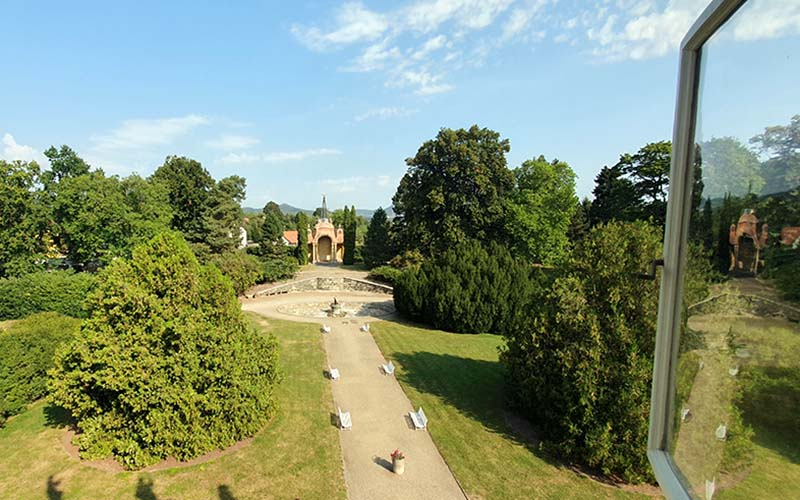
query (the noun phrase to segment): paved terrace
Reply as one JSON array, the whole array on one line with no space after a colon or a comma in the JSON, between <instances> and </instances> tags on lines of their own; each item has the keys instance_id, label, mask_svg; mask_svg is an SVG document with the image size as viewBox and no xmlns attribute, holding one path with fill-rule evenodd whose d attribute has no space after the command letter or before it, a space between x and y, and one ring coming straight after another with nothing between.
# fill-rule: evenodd
<instances>
[{"instance_id":1,"label":"paved terrace","mask_svg":"<svg viewBox=\"0 0 800 500\"><path fill-rule=\"evenodd\" d=\"M322 318L300 317L287 312L293 304L322 303L331 302L334 295L342 304L392 301L385 295L349 292L313 291L243 300L243 309L274 318L331 325L332 333L323 334L329 365L340 370L341 379L331 382L335 406L330 409L333 421L338 407L351 413L353 426L351 431L339 431L344 463L344 474L349 498L354 500L417 499L465 499L464 495L426 430L413 430L408 414L412 406L396 379L381 372L380 365L386 362L371 335L360 331L360 326L375 319L367 317L345 318ZM406 454L405 472L401 477L391 472L391 453L397 447ZM447 423L432 421L429 425L447 425Z\"/></svg>"}]
</instances>

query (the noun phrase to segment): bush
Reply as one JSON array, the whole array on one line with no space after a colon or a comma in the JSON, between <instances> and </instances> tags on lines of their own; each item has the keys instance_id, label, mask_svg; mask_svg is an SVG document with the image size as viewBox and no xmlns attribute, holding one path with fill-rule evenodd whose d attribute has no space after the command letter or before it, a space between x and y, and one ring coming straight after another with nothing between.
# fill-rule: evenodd
<instances>
[{"instance_id":1,"label":"bush","mask_svg":"<svg viewBox=\"0 0 800 500\"><path fill-rule=\"evenodd\" d=\"M394 287L397 280L403 271L387 265L376 267L370 270L368 277L369 279L389 284Z\"/></svg>"},{"instance_id":2,"label":"bush","mask_svg":"<svg viewBox=\"0 0 800 500\"><path fill-rule=\"evenodd\" d=\"M485 247L476 242L466 242L422 263L418 270L412 267L403 272L396 280L394 291L394 302L398 311L413 319L431 324L436 328L459 333L504 333L520 327L525 321L527 307L535 302L534 298L541 290L538 277L539 273L527 263L512 256L506 248L496 244Z\"/></svg>"},{"instance_id":3,"label":"bush","mask_svg":"<svg viewBox=\"0 0 800 500\"><path fill-rule=\"evenodd\" d=\"M85 320L75 340L57 351L49 385L52 402L70 411L79 431L74 440L84 458L96 459L113 456L128 470L143 467L170 456L185 461L215 449L224 448L260 430L275 411L274 389L279 379L276 339L248 329L232 286L215 266L201 266L185 241L177 234L165 233L134 249L130 260L117 259L101 272L99 287L88 301L90 317Z\"/></svg>"},{"instance_id":4,"label":"bush","mask_svg":"<svg viewBox=\"0 0 800 500\"><path fill-rule=\"evenodd\" d=\"M14 323L7 331L0 331L0 426L9 417L21 412L29 404L44 396L46 392L47 372L53 365L53 356L57 346L72 339L78 329L80 321L57 313L47 312L33 315Z\"/></svg>"},{"instance_id":5,"label":"bush","mask_svg":"<svg viewBox=\"0 0 800 500\"><path fill-rule=\"evenodd\" d=\"M277 256L275 257L267 257L261 262L262 268L262 282L269 283L285 279L293 278L299 267L297 259L291 256Z\"/></svg>"},{"instance_id":6,"label":"bush","mask_svg":"<svg viewBox=\"0 0 800 500\"><path fill-rule=\"evenodd\" d=\"M797 302L800 302L800 273L800 250L784 247L774 249L769 252L766 258L766 264L769 271L769 276L774 278L774 282L784 299Z\"/></svg>"},{"instance_id":7,"label":"bush","mask_svg":"<svg viewBox=\"0 0 800 500\"><path fill-rule=\"evenodd\" d=\"M39 272L20 277L0 280L0 320L22 318L35 313L50 311L78 318L86 317L86 313L83 307L84 300L95 287L96 281L93 275L86 273L75 273L67 271L52 271L50 272Z\"/></svg>"},{"instance_id":8,"label":"bush","mask_svg":"<svg viewBox=\"0 0 800 500\"><path fill-rule=\"evenodd\" d=\"M248 289L263 280L264 272L263 266L259 259L242 251L235 251L215 255L209 260L219 268L223 275L229 278L233 285L236 294L240 295Z\"/></svg>"},{"instance_id":9,"label":"bush","mask_svg":"<svg viewBox=\"0 0 800 500\"><path fill-rule=\"evenodd\" d=\"M506 366L512 402L537 425L548 440L546 447L565 457L599 469L607 475L620 476L629 481L653 480L646 454L652 369L657 314L658 280L635 279L635 275L648 269L651 261L661 255L660 231L642 222L631 223L612 223L594 228L573 253L567 266L555 280L545 300L540 301L538 312L531 317L526 328L513 330L506 337L507 344L501 354L501 362Z\"/></svg>"}]
</instances>

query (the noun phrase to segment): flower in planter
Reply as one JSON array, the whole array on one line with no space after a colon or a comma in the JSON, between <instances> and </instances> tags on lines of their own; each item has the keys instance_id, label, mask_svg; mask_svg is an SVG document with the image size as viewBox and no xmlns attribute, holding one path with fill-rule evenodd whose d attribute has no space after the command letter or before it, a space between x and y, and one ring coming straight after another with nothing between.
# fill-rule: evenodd
<instances>
[{"instance_id":1,"label":"flower in planter","mask_svg":"<svg viewBox=\"0 0 800 500\"><path fill-rule=\"evenodd\" d=\"M402 451L396 449L391 454L392 459L397 460L403 460L405 457Z\"/></svg>"}]
</instances>

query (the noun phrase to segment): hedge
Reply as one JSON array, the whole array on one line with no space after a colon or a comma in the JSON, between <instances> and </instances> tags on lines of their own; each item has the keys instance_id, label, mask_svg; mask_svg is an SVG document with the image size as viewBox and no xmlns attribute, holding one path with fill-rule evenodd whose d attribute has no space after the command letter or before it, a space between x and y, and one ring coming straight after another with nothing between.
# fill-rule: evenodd
<instances>
[{"instance_id":1,"label":"hedge","mask_svg":"<svg viewBox=\"0 0 800 500\"><path fill-rule=\"evenodd\" d=\"M87 317L83 305L84 301L88 294L95 288L96 282L94 275L87 273L76 273L69 271L36 272L18 278L0 279L0 320L23 318L32 314L49 311L56 312L73 317L82 318Z\"/></svg>"}]
</instances>

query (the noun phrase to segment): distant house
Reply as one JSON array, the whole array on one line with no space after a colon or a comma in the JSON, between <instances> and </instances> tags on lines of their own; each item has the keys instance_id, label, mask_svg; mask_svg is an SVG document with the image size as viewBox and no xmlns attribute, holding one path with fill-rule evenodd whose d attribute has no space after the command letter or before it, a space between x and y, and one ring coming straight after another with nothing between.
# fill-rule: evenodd
<instances>
[{"instance_id":1,"label":"distant house","mask_svg":"<svg viewBox=\"0 0 800 500\"><path fill-rule=\"evenodd\" d=\"M284 245L289 246L298 246L298 231L294 230L289 230L283 232L282 240Z\"/></svg>"}]
</instances>

